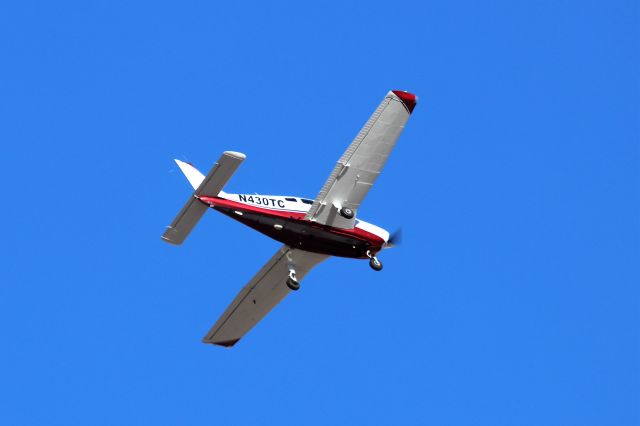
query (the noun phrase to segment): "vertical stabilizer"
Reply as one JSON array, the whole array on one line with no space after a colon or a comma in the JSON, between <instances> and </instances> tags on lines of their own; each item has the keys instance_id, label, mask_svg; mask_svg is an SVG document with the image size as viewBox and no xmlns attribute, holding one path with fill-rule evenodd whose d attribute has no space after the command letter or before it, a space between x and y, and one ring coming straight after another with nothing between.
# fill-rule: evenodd
<instances>
[{"instance_id":1,"label":"vertical stabilizer","mask_svg":"<svg viewBox=\"0 0 640 426\"><path fill-rule=\"evenodd\" d=\"M198 170L194 166L189 163L185 162L175 159L175 161L194 189L197 189L205 178L205 176Z\"/></svg>"}]
</instances>

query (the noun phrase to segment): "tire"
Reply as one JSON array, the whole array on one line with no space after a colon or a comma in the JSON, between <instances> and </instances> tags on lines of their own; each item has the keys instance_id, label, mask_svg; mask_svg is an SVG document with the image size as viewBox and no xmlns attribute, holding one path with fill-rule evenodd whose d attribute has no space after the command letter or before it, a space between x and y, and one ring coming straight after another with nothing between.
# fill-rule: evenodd
<instances>
[{"instance_id":1,"label":"tire","mask_svg":"<svg viewBox=\"0 0 640 426\"><path fill-rule=\"evenodd\" d=\"M289 277L286 282L287 287L292 290L295 291L299 290L300 289L300 285L299 282Z\"/></svg>"},{"instance_id":2,"label":"tire","mask_svg":"<svg viewBox=\"0 0 640 426\"><path fill-rule=\"evenodd\" d=\"M347 219L351 219L353 218L355 214L353 210L349 208L341 208L339 212L341 216L345 217Z\"/></svg>"},{"instance_id":3,"label":"tire","mask_svg":"<svg viewBox=\"0 0 640 426\"><path fill-rule=\"evenodd\" d=\"M383 269L383 265L382 264L377 258L374 257L370 259L369 264L372 269L376 271L380 271Z\"/></svg>"}]
</instances>

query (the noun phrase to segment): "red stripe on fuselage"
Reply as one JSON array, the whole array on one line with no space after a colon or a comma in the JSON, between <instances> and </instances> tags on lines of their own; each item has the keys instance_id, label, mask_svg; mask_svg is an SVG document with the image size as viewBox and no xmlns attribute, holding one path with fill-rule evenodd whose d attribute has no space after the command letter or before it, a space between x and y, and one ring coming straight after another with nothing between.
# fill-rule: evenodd
<instances>
[{"instance_id":1,"label":"red stripe on fuselage","mask_svg":"<svg viewBox=\"0 0 640 426\"><path fill-rule=\"evenodd\" d=\"M274 209L259 207L218 197L200 196L200 200L212 206L217 206L230 208L241 212L247 211L267 216L280 217L305 222L314 227L325 230L327 232L353 237L369 242L374 247L376 252L381 249L385 241L379 236L357 227L350 229L342 229L320 224L313 222L304 220L306 212L283 211Z\"/></svg>"},{"instance_id":2,"label":"red stripe on fuselage","mask_svg":"<svg viewBox=\"0 0 640 426\"><path fill-rule=\"evenodd\" d=\"M306 214L305 212L286 211L263 208L243 203L225 199L217 197L201 196L200 200L210 205L231 208L240 211L248 211L260 214L293 219L303 219Z\"/></svg>"}]
</instances>

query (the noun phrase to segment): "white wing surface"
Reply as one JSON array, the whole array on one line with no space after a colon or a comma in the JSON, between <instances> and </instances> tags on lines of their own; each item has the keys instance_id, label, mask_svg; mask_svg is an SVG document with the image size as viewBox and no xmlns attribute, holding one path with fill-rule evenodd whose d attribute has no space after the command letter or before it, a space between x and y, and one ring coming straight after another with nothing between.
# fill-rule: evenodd
<instances>
[{"instance_id":1,"label":"white wing surface","mask_svg":"<svg viewBox=\"0 0 640 426\"><path fill-rule=\"evenodd\" d=\"M274 255L239 293L223 314L205 336L203 342L229 347L233 345L249 331L277 305L291 290L287 287L286 282L289 275L289 265L295 265L296 276L299 282L316 265L330 256L313 253L291 248L285 245Z\"/></svg>"},{"instance_id":2,"label":"white wing surface","mask_svg":"<svg viewBox=\"0 0 640 426\"><path fill-rule=\"evenodd\" d=\"M386 96L362 129L339 160L304 219L344 229L350 229L354 227L355 218L348 219L338 214L339 208L349 208L356 212L384 166L387 159L417 102L417 97L410 93L398 91L389 91Z\"/></svg>"}]
</instances>

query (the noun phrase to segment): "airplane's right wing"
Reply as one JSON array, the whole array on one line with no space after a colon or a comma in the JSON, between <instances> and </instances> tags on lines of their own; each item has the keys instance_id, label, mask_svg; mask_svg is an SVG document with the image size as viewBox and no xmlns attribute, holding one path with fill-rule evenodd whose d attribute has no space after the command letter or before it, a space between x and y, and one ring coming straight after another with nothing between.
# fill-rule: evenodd
<instances>
[{"instance_id":1,"label":"airplane's right wing","mask_svg":"<svg viewBox=\"0 0 640 426\"><path fill-rule=\"evenodd\" d=\"M239 293L231 304L205 336L203 342L228 347L232 346L259 322L263 318L291 291L286 284L289 273L289 264L295 265L296 277L299 282L316 265L330 256L295 249L285 245L275 254Z\"/></svg>"}]
</instances>

